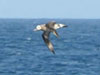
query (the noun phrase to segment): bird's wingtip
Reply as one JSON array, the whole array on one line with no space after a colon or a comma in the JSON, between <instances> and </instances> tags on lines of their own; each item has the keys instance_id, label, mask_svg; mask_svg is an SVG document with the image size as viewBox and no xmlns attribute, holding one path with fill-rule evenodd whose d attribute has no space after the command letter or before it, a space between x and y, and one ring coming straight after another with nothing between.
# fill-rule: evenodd
<instances>
[{"instance_id":1,"label":"bird's wingtip","mask_svg":"<svg viewBox=\"0 0 100 75\"><path fill-rule=\"evenodd\" d=\"M52 51L53 54L55 54L55 51Z\"/></svg>"}]
</instances>

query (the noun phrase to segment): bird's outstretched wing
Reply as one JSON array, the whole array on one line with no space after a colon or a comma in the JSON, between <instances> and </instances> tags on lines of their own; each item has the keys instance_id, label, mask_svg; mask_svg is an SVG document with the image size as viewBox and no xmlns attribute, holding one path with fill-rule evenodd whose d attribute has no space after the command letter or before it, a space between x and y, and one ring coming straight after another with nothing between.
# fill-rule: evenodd
<instances>
[{"instance_id":1,"label":"bird's outstretched wing","mask_svg":"<svg viewBox=\"0 0 100 75\"><path fill-rule=\"evenodd\" d=\"M44 32L42 35L44 41L50 50L52 52L54 53L52 54L55 54L53 46L49 39L50 32Z\"/></svg>"},{"instance_id":2,"label":"bird's outstretched wing","mask_svg":"<svg viewBox=\"0 0 100 75\"><path fill-rule=\"evenodd\" d=\"M52 31L54 35L58 38L59 36L56 30L54 30Z\"/></svg>"}]
</instances>

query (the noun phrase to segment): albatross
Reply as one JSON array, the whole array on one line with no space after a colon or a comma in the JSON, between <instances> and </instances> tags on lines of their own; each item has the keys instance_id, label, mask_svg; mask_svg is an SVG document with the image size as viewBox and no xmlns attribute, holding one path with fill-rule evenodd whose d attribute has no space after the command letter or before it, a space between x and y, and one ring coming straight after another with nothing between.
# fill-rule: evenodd
<instances>
[{"instance_id":1,"label":"albatross","mask_svg":"<svg viewBox=\"0 0 100 75\"><path fill-rule=\"evenodd\" d=\"M67 27L67 25L61 24L59 24L54 21L51 21L46 24L43 24L37 25L35 29L33 30L36 31L41 31L39 30L43 31L42 37L45 43L49 49L54 55L55 53L53 46L53 45L49 39L50 33L52 32L58 39L59 36L56 30L60 28Z\"/></svg>"}]
</instances>

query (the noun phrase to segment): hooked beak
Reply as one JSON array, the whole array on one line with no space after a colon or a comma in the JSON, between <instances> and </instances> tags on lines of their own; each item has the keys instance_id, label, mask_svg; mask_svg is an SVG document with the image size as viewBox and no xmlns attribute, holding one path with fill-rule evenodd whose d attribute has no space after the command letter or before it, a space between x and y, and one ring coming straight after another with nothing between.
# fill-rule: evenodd
<instances>
[{"instance_id":1,"label":"hooked beak","mask_svg":"<svg viewBox=\"0 0 100 75\"><path fill-rule=\"evenodd\" d=\"M36 29L32 30L35 31L39 31Z\"/></svg>"}]
</instances>

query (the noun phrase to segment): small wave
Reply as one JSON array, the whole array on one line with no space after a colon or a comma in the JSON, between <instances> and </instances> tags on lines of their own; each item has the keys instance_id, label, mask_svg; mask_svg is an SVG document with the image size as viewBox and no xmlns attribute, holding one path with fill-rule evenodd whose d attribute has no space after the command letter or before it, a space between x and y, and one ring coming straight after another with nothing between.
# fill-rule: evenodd
<instances>
[{"instance_id":1,"label":"small wave","mask_svg":"<svg viewBox=\"0 0 100 75\"><path fill-rule=\"evenodd\" d=\"M64 40L64 42L72 42L69 40Z\"/></svg>"}]
</instances>

